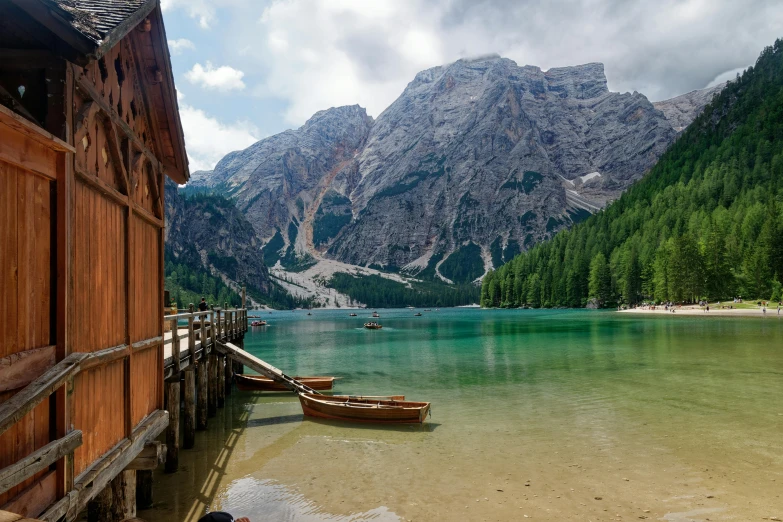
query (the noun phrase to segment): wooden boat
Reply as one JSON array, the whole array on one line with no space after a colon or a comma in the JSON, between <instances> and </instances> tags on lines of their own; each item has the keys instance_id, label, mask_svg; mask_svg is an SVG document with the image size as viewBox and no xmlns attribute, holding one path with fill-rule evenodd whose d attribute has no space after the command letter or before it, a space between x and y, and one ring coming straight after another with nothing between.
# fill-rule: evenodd
<instances>
[{"instance_id":1,"label":"wooden boat","mask_svg":"<svg viewBox=\"0 0 783 522\"><path fill-rule=\"evenodd\" d=\"M304 414L308 416L354 422L381 423L423 423L430 409L430 403L353 397L347 396L329 396L306 393L300 393L299 398Z\"/></svg>"},{"instance_id":2,"label":"wooden boat","mask_svg":"<svg viewBox=\"0 0 783 522\"><path fill-rule=\"evenodd\" d=\"M364 328L373 330L382 329L382 325L376 322L369 322L364 324Z\"/></svg>"},{"instance_id":3,"label":"wooden boat","mask_svg":"<svg viewBox=\"0 0 783 522\"><path fill-rule=\"evenodd\" d=\"M238 389L245 391L288 391L288 389L282 384L263 376L234 374ZM313 390L331 390L336 377L326 376L308 376L298 377L292 377Z\"/></svg>"},{"instance_id":4,"label":"wooden boat","mask_svg":"<svg viewBox=\"0 0 783 522\"><path fill-rule=\"evenodd\" d=\"M265 320L261 320L259 321L255 321L251 322L250 326L255 327L263 326L267 326L267 322Z\"/></svg>"}]
</instances>

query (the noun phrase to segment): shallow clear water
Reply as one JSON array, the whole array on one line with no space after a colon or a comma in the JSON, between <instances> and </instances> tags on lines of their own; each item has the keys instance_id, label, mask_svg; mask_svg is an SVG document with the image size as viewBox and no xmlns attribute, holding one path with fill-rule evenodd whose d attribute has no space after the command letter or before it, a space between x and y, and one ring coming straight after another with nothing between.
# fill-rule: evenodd
<instances>
[{"instance_id":1,"label":"shallow clear water","mask_svg":"<svg viewBox=\"0 0 783 522\"><path fill-rule=\"evenodd\" d=\"M198 434L195 450L180 450L181 473L156 476L156 507L139 515L150 520L195 520L207 509L221 508L259 520L514 520L528 517L543 520L608 520L616 516L672 520L740 520L783 515L783 324L778 318L665 317L590 311L441 309L416 318L411 310L379 310L384 329L372 332L361 327L371 314L366 311L351 319L347 310L264 313L271 326L249 329L244 348L292 375L339 375L336 392L373 395L404 394L408 399L432 401L432 417L422 426L380 427L303 419L297 399L289 394L234 393L208 432Z\"/></svg>"}]
</instances>

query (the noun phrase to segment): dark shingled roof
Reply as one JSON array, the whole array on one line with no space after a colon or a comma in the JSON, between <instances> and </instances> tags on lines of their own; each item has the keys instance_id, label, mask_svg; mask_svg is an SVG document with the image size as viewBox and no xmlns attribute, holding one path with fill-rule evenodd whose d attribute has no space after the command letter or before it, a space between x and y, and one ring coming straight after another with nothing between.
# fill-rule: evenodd
<instances>
[{"instance_id":1,"label":"dark shingled roof","mask_svg":"<svg viewBox=\"0 0 783 522\"><path fill-rule=\"evenodd\" d=\"M49 4L63 12L68 23L77 31L94 42L99 46L115 30L131 19L138 23L135 15L146 16L156 4L156 0L44 0ZM125 31L130 28L122 27Z\"/></svg>"}]
</instances>

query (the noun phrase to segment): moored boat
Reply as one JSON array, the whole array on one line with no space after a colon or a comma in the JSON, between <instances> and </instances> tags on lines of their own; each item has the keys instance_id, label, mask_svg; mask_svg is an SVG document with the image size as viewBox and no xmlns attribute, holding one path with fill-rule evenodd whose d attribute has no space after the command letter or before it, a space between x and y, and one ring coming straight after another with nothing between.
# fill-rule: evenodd
<instances>
[{"instance_id":1,"label":"moored boat","mask_svg":"<svg viewBox=\"0 0 783 522\"><path fill-rule=\"evenodd\" d=\"M364 324L364 328L374 330L378 329L382 329L382 325L376 322L369 322Z\"/></svg>"},{"instance_id":2,"label":"moored boat","mask_svg":"<svg viewBox=\"0 0 783 522\"><path fill-rule=\"evenodd\" d=\"M287 387L264 376L235 374L234 376L238 389L245 391L288 391ZM314 390L331 390L336 377L328 376L298 376L292 378Z\"/></svg>"},{"instance_id":3,"label":"moored boat","mask_svg":"<svg viewBox=\"0 0 783 522\"><path fill-rule=\"evenodd\" d=\"M263 326L267 326L267 321L263 320L259 320L261 321L255 321L251 322L250 326L255 327Z\"/></svg>"},{"instance_id":4,"label":"moored boat","mask_svg":"<svg viewBox=\"0 0 783 522\"><path fill-rule=\"evenodd\" d=\"M308 416L355 422L382 423L423 423L430 409L430 403L426 402L401 401L397 400L383 400L365 397L337 396L328 396L305 393L300 393L299 398L304 414Z\"/></svg>"}]
</instances>

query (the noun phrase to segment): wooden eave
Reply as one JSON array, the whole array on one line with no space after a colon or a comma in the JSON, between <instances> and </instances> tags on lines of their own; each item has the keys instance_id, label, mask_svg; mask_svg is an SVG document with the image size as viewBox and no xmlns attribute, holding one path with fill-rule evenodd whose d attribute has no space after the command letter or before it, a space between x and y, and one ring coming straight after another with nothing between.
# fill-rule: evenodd
<instances>
[{"instance_id":1,"label":"wooden eave","mask_svg":"<svg viewBox=\"0 0 783 522\"><path fill-rule=\"evenodd\" d=\"M148 56L136 56L137 61L140 65L140 77L153 130L156 152L167 176L179 184L186 184L190 175L170 58L159 0L149 0L129 17L109 32L103 40L97 41L73 27L63 12L44 0L9 0L57 38L42 39L52 52L77 65L83 66L101 57L135 29L147 17L153 22L150 34L151 50ZM135 53L144 55L149 44L140 41L140 35L132 35L133 40L139 44L135 46ZM156 79L158 70L162 76L162 82Z\"/></svg>"}]
</instances>

